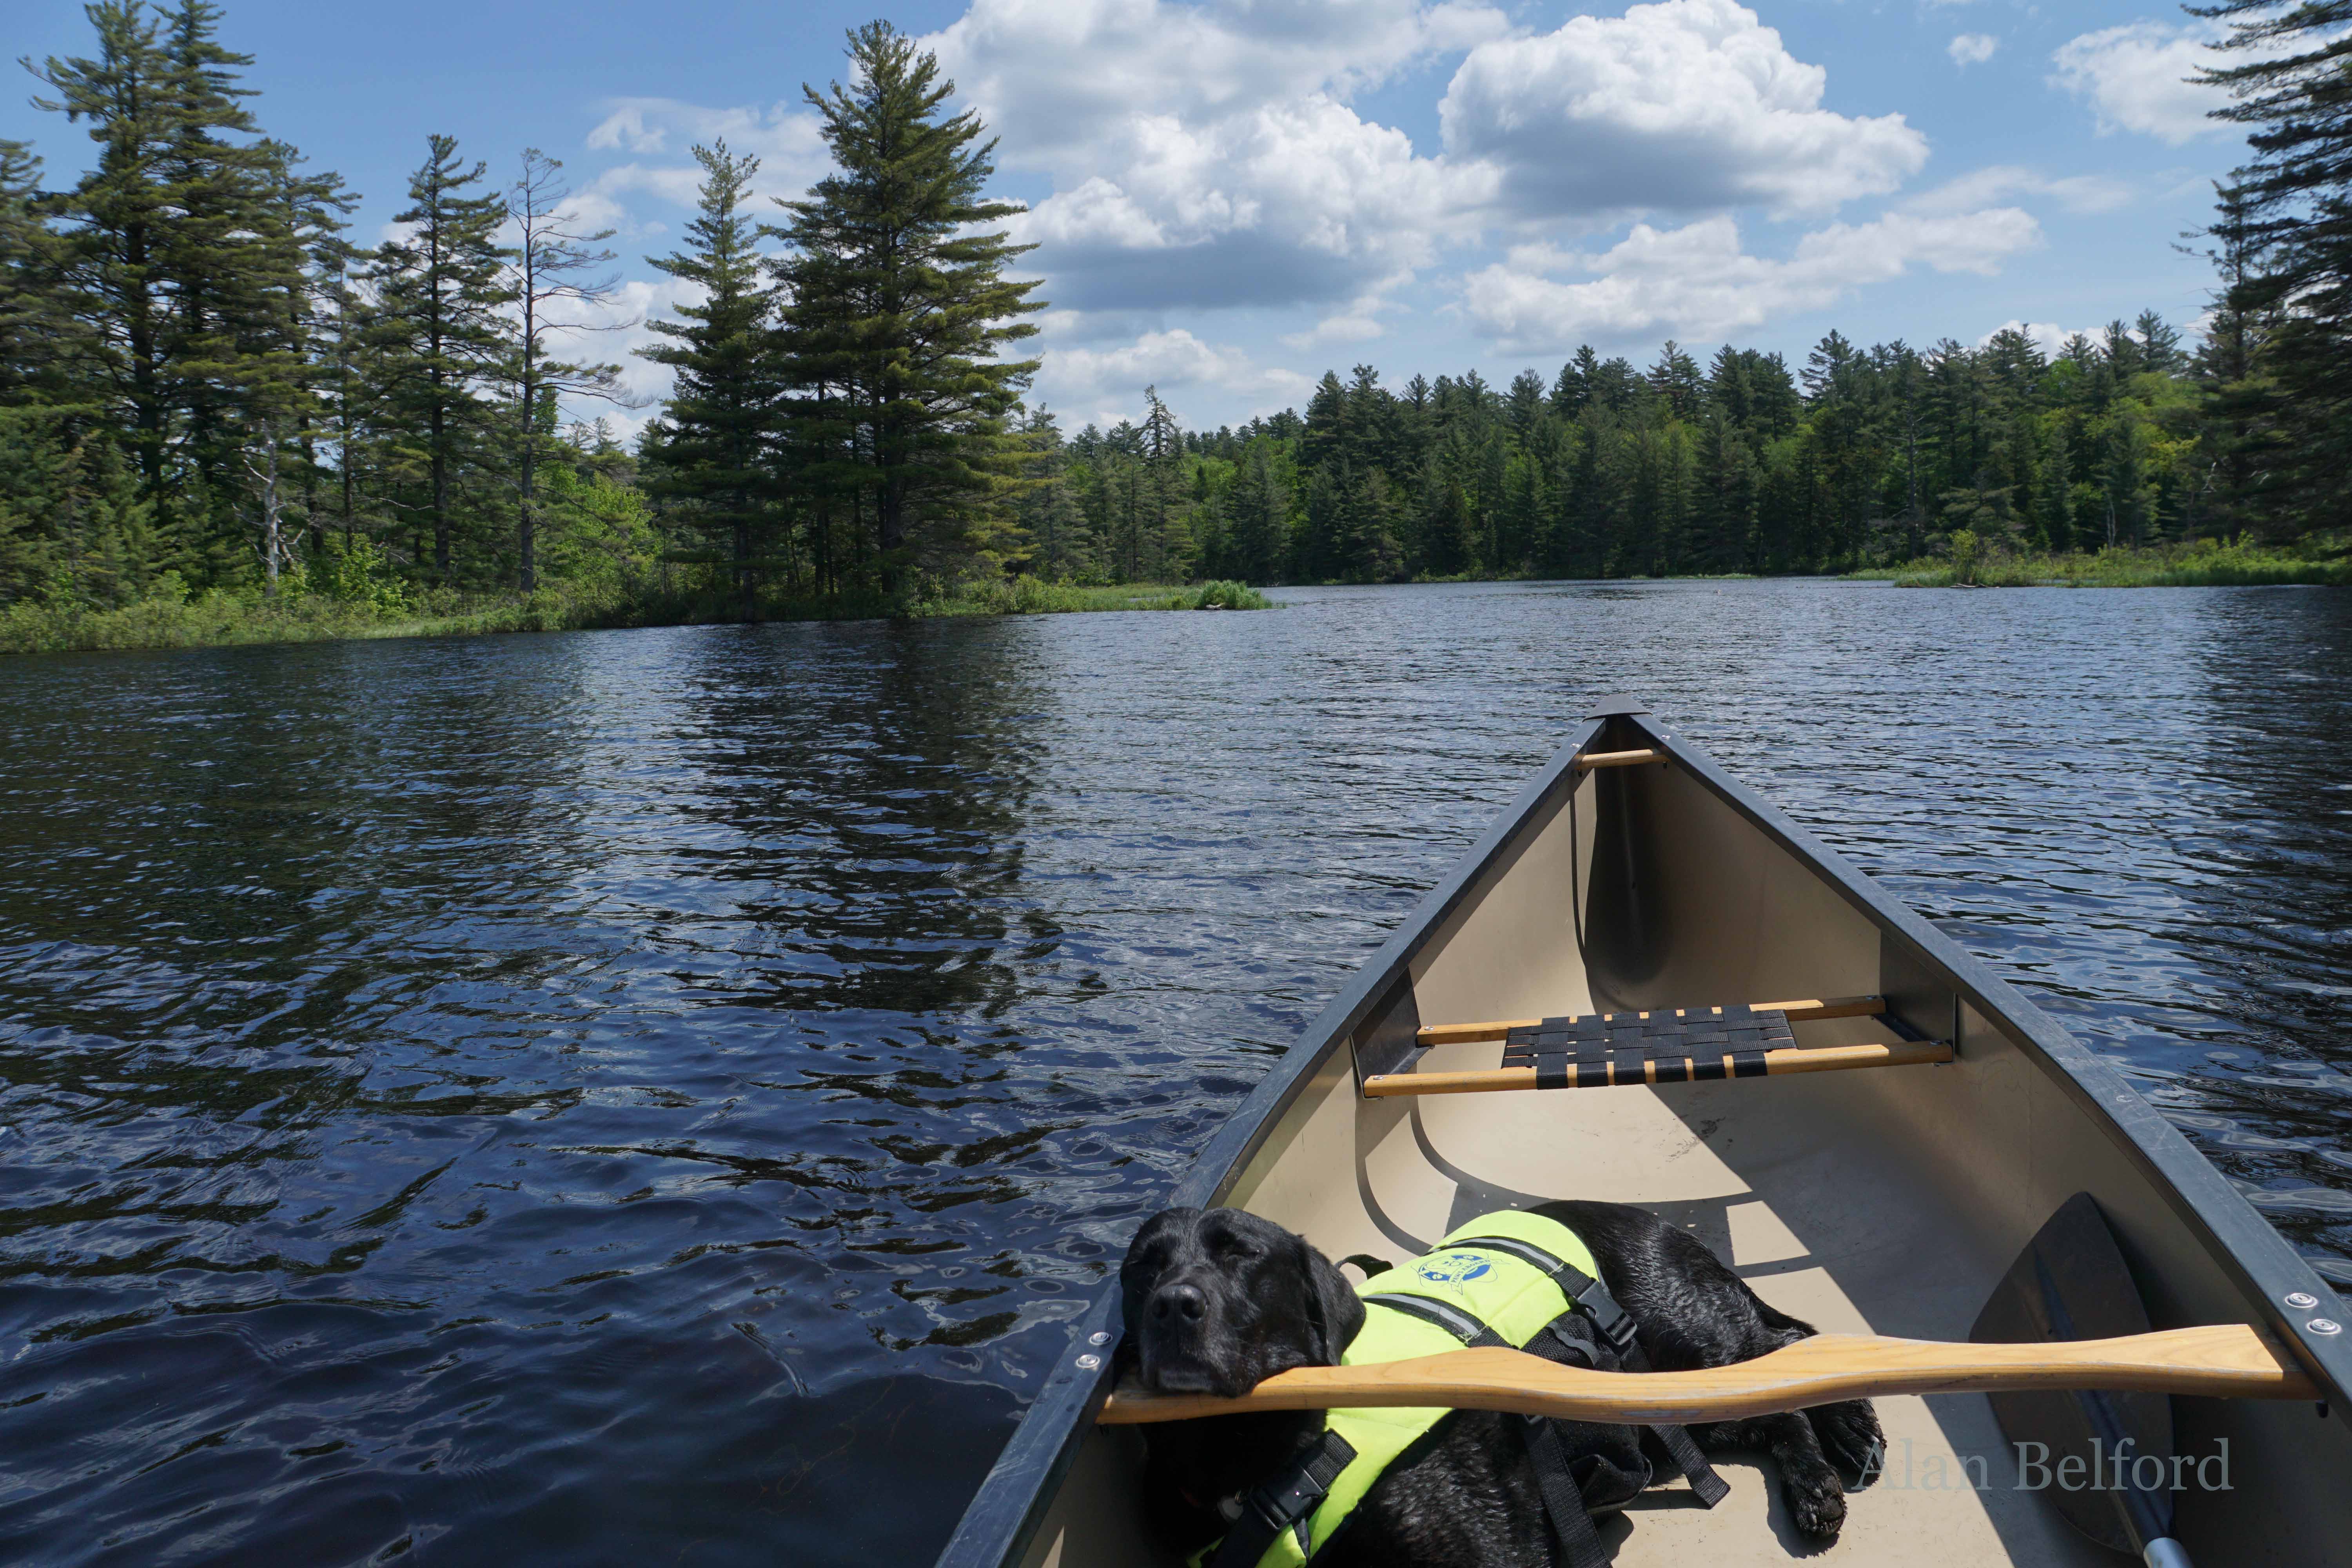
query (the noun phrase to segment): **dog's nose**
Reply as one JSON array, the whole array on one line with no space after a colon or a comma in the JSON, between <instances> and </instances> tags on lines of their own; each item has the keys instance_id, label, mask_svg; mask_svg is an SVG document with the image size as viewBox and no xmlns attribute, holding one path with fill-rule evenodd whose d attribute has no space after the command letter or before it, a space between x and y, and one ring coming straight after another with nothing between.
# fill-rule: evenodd
<instances>
[{"instance_id":1,"label":"dog's nose","mask_svg":"<svg viewBox=\"0 0 2352 1568\"><path fill-rule=\"evenodd\" d=\"M1175 1283L1162 1288L1154 1294L1150 1308L1151 1318L1157 1323L1166 1325L1180 1321L1192 1323L1200 1321L1205 1315L1207 1301L1204 1293L1196 1286L1187 1283Z\"/></svg>"}]
</instances>

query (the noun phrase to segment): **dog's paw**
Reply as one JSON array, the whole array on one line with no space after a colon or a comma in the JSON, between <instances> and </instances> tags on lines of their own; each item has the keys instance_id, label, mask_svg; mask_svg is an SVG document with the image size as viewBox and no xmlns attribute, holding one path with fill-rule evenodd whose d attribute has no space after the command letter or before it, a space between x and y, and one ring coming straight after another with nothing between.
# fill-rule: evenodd
<instances>
[{"instance_id":1,"label":"dog's paw","mask_svg":"<svg viewBox=\"0 0 2352 1568\"><path fill-rule=\"evenodd\" d=\"M1835 1476L1825 1471L1815 1477L1786 1477L1784 1489L1793 1525L1800 1533L1825 1544L1837 1539L1847 1514L1844 1491Z\"/></svg>"},{"instance_id":2,"label":"dog's paw","mask_svg":"<svg viewBox=\"0 0 2352 1568\"><path fill-rule=\"evenodd\" d=\"M1874 1482L1883 1469L1885 1448L1883 1432L1871 1405L1865 1401L1850 1401L1807 1411L1826 1455L1853 1489L1863 1489Z\"/></svg>"}]
</instances>

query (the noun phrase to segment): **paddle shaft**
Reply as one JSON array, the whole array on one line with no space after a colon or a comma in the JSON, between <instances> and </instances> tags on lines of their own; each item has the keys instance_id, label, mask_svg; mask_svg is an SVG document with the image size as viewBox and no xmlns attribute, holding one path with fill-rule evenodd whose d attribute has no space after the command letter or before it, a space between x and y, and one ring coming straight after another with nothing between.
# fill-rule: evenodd
<instances>
[{"instance_id":1,"label":"paddle shaft","mask_svg":"<svg viewBox=\"0 0 2352 1568\"><path fill-rule=\"evenodd\" d=\"M1749 1004L1752 1012L1779 1011L1790 1023L1816 1020L1876 1016L1885 1010L1885 997L1876 995L1812 998ZM1512 1030L1538 1027L1546 1019L1519 1019L1425 1026L1416 1031L1416 1044L1425 1046L1506 1040ZM1660 1012L1709 1014L1713 1008L1662 1009L1633 1015L1645 1019Z\"/></svg>"},{"instance_id":2,"label":"paddle shaft","mask_svg":"<svg viewBox=\"0 0 2352 1568\"><path fill-rule=\"evenodd\" d=\"M1953 1059L1952 1047L1943 1041L1864 1044L1811 1049L1783 1048L1763 1053L1766 1076L1869 1068L1947 1063ZM1374 1075L1364 1079L1363 1091L1366 1098L1535 1089L1538 1069L1527 1067L1446 1072L1416 1072ZM1570 1088L1602 1087L1620 1082L1606 1064L1595 1068L1596 1079L1589 1085L1581 1079L1582 1068L1570 1066ZM1643 1078L1622 1082L1658 1083L1658 1059L1644 1059Z\"/></svg>"},{"instance_id":3,"label":"paddle shaft","mask_svg":"<svg viewBox=\"0 0 2352 1568\"><path fill-rule=\"evenodd\" d=\"M2313 1382L2249 1325L2225 1323L2113 1339L2044 1343L1980 1344L1821 1334L1761 1357L1719 1368L1645 1373L1605 1373L1559 1365L1517 1350L1484 1348L1362 1366L1300 1368L1276 1374L1240 1397L1150 1394L1130 1384L1115 1391L1098 1417L1105 1424L1136 1424L1275 1410L1430 1406L1478 1409L1610 1424L1691 1424L1741 1419L1857 1398L2028 1389L2109 1389L2241 1398L2314 1398Z\"/></svg>"}]
</instances>

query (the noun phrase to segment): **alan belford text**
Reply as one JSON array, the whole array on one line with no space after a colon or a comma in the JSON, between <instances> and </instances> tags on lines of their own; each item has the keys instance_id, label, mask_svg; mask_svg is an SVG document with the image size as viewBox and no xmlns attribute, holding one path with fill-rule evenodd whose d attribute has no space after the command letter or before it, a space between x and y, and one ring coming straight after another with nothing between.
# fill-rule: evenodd
<instances>
[{"instance_id":1,"label":"alan belford text","mask_svg":"<svg viewBox=\"0 0 2352 1568\"><path fill-rule=\"evenodd\" d=\"M2093 1438L2088 1451L2053 1456L2047 1445L2034 1442L2014 1443L2010 1475L1995 1477L1991 1460L1984 1454L1953 1455L1940 1450L1918 1456L1908 1437L1889 1443L1877 1464L1864 1472L1864 1482L1899 1490L1990 1490L1998 1486L2030 1491L2160 1490L2231 1491L2229 1439L2217 1439L2214 1451L2204 1455L2139 1453L2129 1437L2111 1447Z\"/></svg>"}]
</instances>

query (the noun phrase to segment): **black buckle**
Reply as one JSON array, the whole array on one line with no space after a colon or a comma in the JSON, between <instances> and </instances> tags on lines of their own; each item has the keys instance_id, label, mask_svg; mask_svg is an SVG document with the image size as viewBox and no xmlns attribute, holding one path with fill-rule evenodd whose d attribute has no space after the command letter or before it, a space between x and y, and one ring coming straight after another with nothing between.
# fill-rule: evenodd
<instances>
[{"instance_id":1,"label":"black buckle","mask_svg":"<svg viewBox=\"0 0 2352 1568\"><path fill-rule=\"evenodd\" d=\"M1577 1307L1587 1313L1614 1352L1622 1357L1633 1347L1636 1337L1634 1321L1616 1301L1604 1284L1597 1279L1574 1298Z\"/></svg>"},{"instance_id":2,"label":"black buckle","mask_svg":"<svg viewBox=\"0 0 2352 1568\"><path fill-rule=\"evenodd\" d=\"M1339 1433L1327 1428L1318 1445L1292 1468L1280 1485L1271 1480L1252 1490L1246 1501L1276 1533L1290 1529L1312 1513L1324 1501L1339 1472L1355 1458L1357 1451Z\"/></svg>"}]
</instances>

